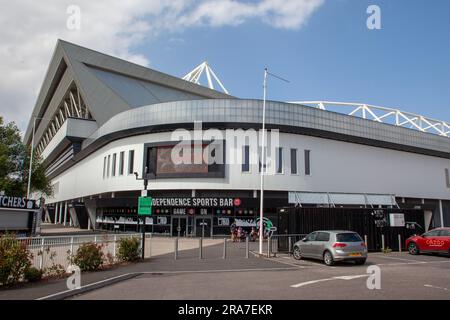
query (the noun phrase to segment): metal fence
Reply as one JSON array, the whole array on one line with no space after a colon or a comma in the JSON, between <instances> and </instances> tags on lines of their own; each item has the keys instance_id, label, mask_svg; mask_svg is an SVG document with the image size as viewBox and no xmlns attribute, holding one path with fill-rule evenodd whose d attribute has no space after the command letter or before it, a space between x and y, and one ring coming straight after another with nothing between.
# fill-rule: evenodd
<instances>
[{"instance_id":1,"label":"metal fence","mask_svg":"<svg viewBox=\"0 0 450 320\"><path fill-rule=\"evenodd\" d=\"M66 269L69 266L70 262L70 255L75 253L81 245L89 242L101 245L102 250L105 256L115 260L117 256L117 242L122 238L141 237L141 235L137 233L127 233L125 234L111 234L89 235L57 236L38 237L28 238L18 238L18 240L25 244L32 255L32 265L37 268L42 269L51 267L55 265L59 265ZM105 263L108 263L107 258Z\"/></svg>"},{"instance_id":2,"label":"metal fence","mask_svg":"<svg viewBox=\"0 0 450 320\"><path fill-rule=\"evenodd\" d=\"M251 251L257 251L258 243L250 241L249 238L234 242L228 237L207 237L203 238L183 237L170 237L146 233L145 250L144 258L157 257L178 260L178 259L193 258L203 259L218 258L226 259L233 258L249 258ZM70 256L76 253L79 247L87 242L95 243L101 246L105 259L104 264L111 263L117 261L118 243L121 238L130 238L134 237L138 238L142 241L142 233L116 233L114 234L84 235L39 237L29 238L18 238L18 240L25 244L32 255L32 265L40 270L54 266L59 266L65 269L70 265Z\"/></svg>"},{"instance_id":3,"label":"metal fence","mask_svg":"<svg viewBox=\"0 0 450 320\"><path fill-rule=\"evenodd\" d=\"M270 257L279 253L292 253L294 244L304 238L307 234L276 234L271 236L268 240L267 245L267 255Z\"/></svg>"}]
</instances>

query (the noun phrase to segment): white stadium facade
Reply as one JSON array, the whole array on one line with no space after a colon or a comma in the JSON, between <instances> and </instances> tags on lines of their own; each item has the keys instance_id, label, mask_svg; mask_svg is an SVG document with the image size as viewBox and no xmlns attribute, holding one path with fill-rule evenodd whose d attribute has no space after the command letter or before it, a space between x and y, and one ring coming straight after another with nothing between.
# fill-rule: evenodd
<instances>
[{"instance_id":1,"label":"white stadium facade","mask_svg":"<svg viewBox=\"0 0 450 320\"><path fill-rule=\"evenodd\" d=\"M207 130L224 134L231 130L235 138L249 130L261 130L263 100L238 99L226 93L144 67L60 40L55 50L35 106L24 138L44 160L54 188L54 196L45 200L46 220L82 228L118 230L135 230L137 225L137 202L143 188L143 175L148 179L149 195L153 197L153 216L146 218L148 232L190 235L198 235L200 222L206 223L208 235L229 234L230 225L254 226L259 213L260 164L253 158L258 152L257 143L236 144L226 138L221 140L225 158L235 154L241 163L175 165L167 155L176 143L173 132L182 128L190 133L200 122L203 132L202 148L213 142ZM450 225L450 144L448 123L394 110L359 104L348 114L328 110L327 102L288 102L268 101L266 105L266 129L278 131L279 145L272 157L274 172L265 176L264 213L277 227L279 233L312 231L316 228L337 227L358 227L349 220L356 214L373 217L376 211L388 218L384 228L395 227L388 217L392 213L403 213L407 228L413 222L425 229ZM211 79L212 70L206 70L209 84ZM340 103L328 103L340 108ZM193 135L193 143L199 139Z\"/></svg>"}]
</instances>

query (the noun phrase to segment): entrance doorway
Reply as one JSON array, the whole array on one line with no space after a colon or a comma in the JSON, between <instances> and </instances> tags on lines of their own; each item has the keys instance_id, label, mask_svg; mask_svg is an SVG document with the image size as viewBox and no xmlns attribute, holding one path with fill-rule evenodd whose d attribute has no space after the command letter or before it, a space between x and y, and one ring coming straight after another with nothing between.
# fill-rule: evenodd
<instances>
[{"instance_id":1,"label":"entrance doorway","mask_svg":"<svg viewBox=\"0 0 450 320\"><path fill-rule=\"evenodd\" d=\"M195 220L195 233L197 237L211 237L212 235L212 218L210 217L196 217Z\"/></svg>"},{"instance_id":2,"label":"entrance doorway","mask_svg":"<svg viewBox=\"0 0 450 320\"><path fill-rule=\"evenodd\" d=\"M188 226L187 221L187 217L183 217L185 216L181 217L171 217L171 225L172 233L171 231L172 236L186 236L188 232L187 227Z\"/></svg>"}]
</instances>

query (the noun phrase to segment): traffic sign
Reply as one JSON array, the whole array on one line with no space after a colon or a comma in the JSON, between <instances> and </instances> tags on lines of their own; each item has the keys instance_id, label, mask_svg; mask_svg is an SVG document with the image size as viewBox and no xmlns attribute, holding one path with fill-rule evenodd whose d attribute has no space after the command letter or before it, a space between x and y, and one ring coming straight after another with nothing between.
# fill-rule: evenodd
<instances>
[{"instance_id":1,"label":"traffic sign","mask_svg":"<svg viewBox=\"0 0 450 320\"><path fill-rule=\"evenodd\" d=\"M139 197L138 200L138 215L151 215L152 213L152 209L153 199L150 197Z\"/></svg>"}]
</instances>

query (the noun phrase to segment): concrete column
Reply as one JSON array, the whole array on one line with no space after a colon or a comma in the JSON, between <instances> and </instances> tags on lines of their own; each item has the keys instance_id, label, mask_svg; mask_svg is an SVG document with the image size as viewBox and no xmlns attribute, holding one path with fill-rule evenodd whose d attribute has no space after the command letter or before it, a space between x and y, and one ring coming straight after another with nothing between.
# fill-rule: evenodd
<instances>
[{"instance_id":1,"label":"concrete column","mask_svg":"<svg viewBox=\"0 0 450 320\"><path fill-rule=\"evenodd\" d=\"M63 203L60 203L59 210L59 224L61 224L63 219L62 220L63 216L62 218L63 214Z\"/></svg>"},{"instance_id":2,"label":"concrete column","mask_svg":"<svg viewBox=\"0 0 450 320\"><path fill-rule=\"evenodd\" d=\"M64 204L64 218L63 223L65 227L67 223L67 215L68 205L66 201Z\"/></svg>"},{"instance_id":3,"label":"concrete column","mask_svg":"<svg viewBox=\"0 0 450 320\"><path fill-rule=\"evenodd\" d=\"M55 207L54 212L54 224L57 224L58 212L59 208L59 204L57 203L56 203L54 209Z\"/></svg>"},{"instance_id":4,"label":"concrete column","mask_svg":"<svg viewBox=\"0 0 450 320\"><path fill-rule=\"evenodd\" d=\"M441 227L444 227L444 220L443 211L442 200L439 200L439 209L440 213Z\"/></svg>"}]
</instances>

